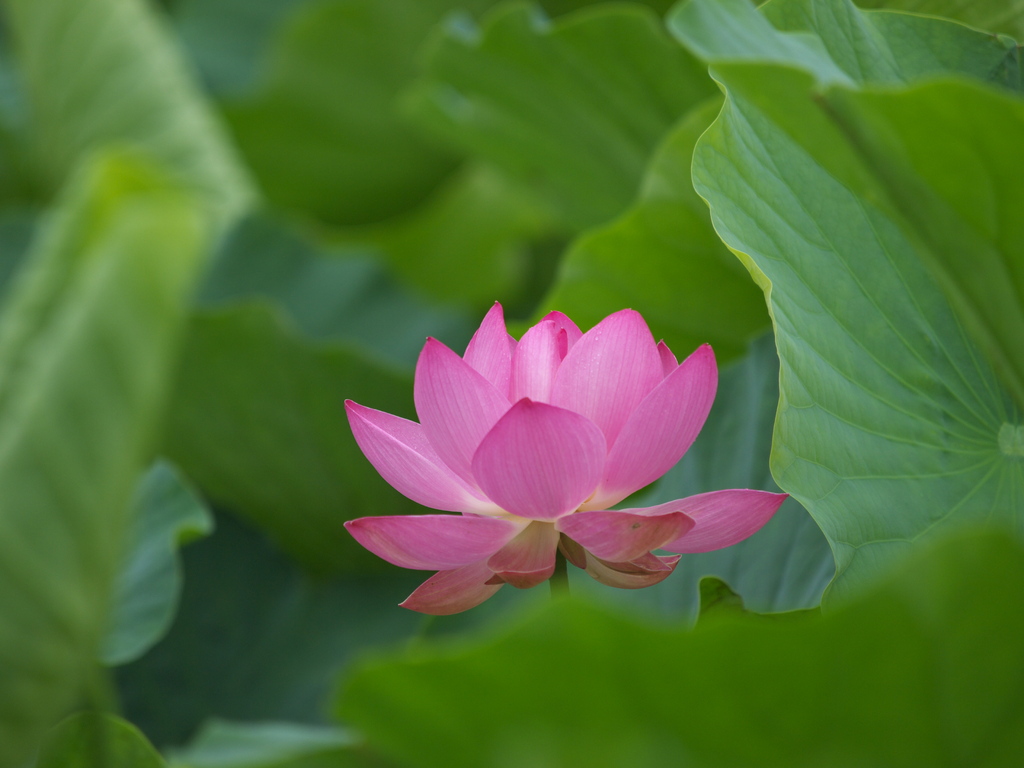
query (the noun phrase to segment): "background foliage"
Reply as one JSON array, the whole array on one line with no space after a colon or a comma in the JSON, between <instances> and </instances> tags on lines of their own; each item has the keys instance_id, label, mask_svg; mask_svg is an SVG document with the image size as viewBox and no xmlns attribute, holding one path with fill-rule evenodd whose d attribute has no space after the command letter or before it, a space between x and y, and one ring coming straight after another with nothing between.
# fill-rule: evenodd
<instances>
[{"instance_id":1,"label":"background foliage","mask_svg":"<svg viewBox=\"0 0 1024 768\"><path fill-rule=\"evenodd\" d=\"M1011 765L1021 749L1024 550L1024 255L1021 60L1024 2L931 0L698 0L637 2L429 0L2 0L0 45L0 767L568 766L662 759L681 765ZM369 556L342 529L348 518L418 511L378 477L350 438L344 399L412 417L412 366L427 334L460 350L495 299L518 328L556 307L586 327L629 305L679 354L711 341L724 371L709 423L686 458L641 496L646 504L728 486L786 490L792 497L763 531L730 549L685 558L670 580L629 593L574 577L570 603L509 589L467 614L430 620L395 607L420 579Z\"/></svg>"}]
</instances>

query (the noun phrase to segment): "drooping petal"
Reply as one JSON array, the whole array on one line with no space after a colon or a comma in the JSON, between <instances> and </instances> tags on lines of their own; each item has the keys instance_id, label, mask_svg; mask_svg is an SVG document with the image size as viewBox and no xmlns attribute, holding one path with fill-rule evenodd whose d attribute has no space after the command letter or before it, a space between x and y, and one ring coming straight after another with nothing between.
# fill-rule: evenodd
<instances>
[{"instance_id":1,"label":"drooping petal","mask_svg":"<svg viewBox=\"0 0 1024 768\"><path fill-rule=\"evenodd\" d=\"M607 317L586 333L571 348L559 368L552 391L552 403L588 417L600 427L606 438L608 447L612 446L633 410L663 378L662 366L654 339L641 316L633 310L623 310Z\"/></svg>"},{"instance_id":2,"label":"drooping petal","mask_svg":"<svg viewBox=\"0 0 1024 768\"><path fill-rule=\"evenodd\" d=\"M484 561L482 561L451 570L440 571L429 578L408 597L400 606L418 612L435 615L450 615L470 609L485 601L501 588L502 583L489 584L488 580L493 574Z\"/></svg>"},{"instance_id":3,"label":"drooping petal","mask_svg":"<svg viewBox=\"0 0 1024 768\"><path fill-rule=\"evenodd\" d=\"M494 502L507 511L520 517L550 521L575 510L593 491L601 476L605 454L604 438L599 429L585 417L564 409L525 399L518 401L494 426L481 442L472 462L472 471L484 493Z\"/></svg>"},{"instance_id":4,"label":"drooping petal","mask_svg":"<svg viewBox=\"0 0 1024 768\"><path fill-rule=\"evenodd\" d=\"M511 370L512 350L514 343L507 331L501 304L496 301L484 318L468 345L464 357L465 362L495 386L498 391L508 397Z\"/></svg>"},{"instance_id":5,"label":"drooping petal","mask_svg":"<svg viewBox=\"0 0 1024 768\"><path fill-rule=\"evenodd\" d=\"M745 539L755 533L768 522L789 495L763 491L735 489L711 492L693 496L649 509L671 508L683 512L694 519L696 523L693 529L676 540L666 543L661 549L678 553L694 553L711 551L729 546Z\"/></svg>"},{"instance_id":6,"label":"drooping petal","mask_svg":"<svg viewBox=\"0 0 1024 768\"><path fill-rule=\"evenodd\" d=\"M630 415L609 453L601 485L594 497L584 508L601 509L617 503L632 493L659 478L679 461L701 430L713 403L717 387L717 368L712 348L706 344L700 347L649 393Z\"/></svg>"},{"instance_id":7,"label":"drooping petal","mask_svg":"<svg viewBox=\"0 0 1024 768\"><path fill-rule=\"evenodd\" d=\"M585 569L586 565L586 553L581 545L563 534L560 534L559 543L558 547L568 562L581 569Z\"/></svg>"},{"instance_id":8,"label":"drooping petal","mask_svg":"<svg viewBox=\"0 0 1024 768\"><path fill-rule=\"evenodd\" d=\"M419 424L385 412L365 407L351 401L346 401L346 410L354 438L364 454L385 480L401 493L415 502L434 509L463 512L493 513L500 510L455 474L440 458L427 439Z\"/></svg>"},{"instance_id":9,"label":"drooping petal","mask_svg":"<svg viewBox=\"0 0 1024 768\"><path fill-rule=\"evenodd\" d=\"M506 545L524 528L523 524L496 518L453 515L411 515L397 516L364 517L345 522L345 527L362 546L387 561L404 568L424 570L448 570L486 559Z\"/></svg>"},{"instance_id":10,"label":"drooping petal","mask_svg":"<svg viewBox=\"0 0 1024 768\"><path fill-rule=\"evenodd\" d=\"M504 581L518 588L530 588L550 578L555 569L555 556L558 545L559 535L552 524L543 522L532 522L520 533L487 561L487 566Z\"/></svg>"},{"instance_id":11,"label":"drooping petal","mask_svg":"<svg viewBox=\"0 0 1024 768\"><path fill-rule=\"evenodd\" d=\"M670 375L678 366L678 361L665 342L662 339L657 346L662 366L664 377Z\"/></svg>"},{"instance_id":12,"label":"drooping petal","mask_svg":"<svg viewBox=\"0 0 1024 768\"><path fill-rule=\"evenodd\" d=\"M481 440L510 406L507 397L465 361L443 344L433 339L428 339L420 355L417 365L414 384L414 401L424 433L439 457L458 475L472 486L476 485L471 469L472 458Z\"/></svg>"},{"instance_id":13,"label":"drooping petal","mask_svg":"<svg viewBox=\"0 0 1024 768\"><path fill-rule=\"evenodd\" d=\"M558 335L560 340L560 355L563 359L571 347L583 336L582 332L574 322L564 314L558 311L552 311L543 317L541 321L553 321L560 332ZM561 345L564 340L564 347Z\"/></svg>"},{"instance_id":14,"label":"drooping petal","mask_svg":"<svg viewBox=\"0 0 1024 768\"><path fill-rule=\"evenodd\" d=\"M559 353L558 342L559 330L552 321L542 321L528 330L519 341L512 362L512 372L510 388L510 400L514 403L525 397L537 402L550 402L551 388L562 357Z\"/></svg>"},{"instance_id":15,"label":"drooping petal","mask_svg":"<svg viewBox=\"0 0 1024 768\"><path fill-rule=\"evenodd\" d=\"M604 561L588 555L586 571L592 578L608 586L624 589L639 589L659 583L668 577L674 570L681 556L661 557L651 555L640 563L616 563ZM653 566L649 559L657 560L657 567Z\"/></svg>"},{"instance_id":16,"label":"drooping petal","mask_svg":"<svg viewBox=\"0 0 1024 768\"><path fill-rule=\"evenodd\" d=\"M618 562L631 561L661 547L667 542L677 540L694 527L695 522L684 513L673 511L658 515L645 515L613 510L576 512L556 520L555 527L580 544L590 553L603 560Z\"/></svg>"}]
</instances>

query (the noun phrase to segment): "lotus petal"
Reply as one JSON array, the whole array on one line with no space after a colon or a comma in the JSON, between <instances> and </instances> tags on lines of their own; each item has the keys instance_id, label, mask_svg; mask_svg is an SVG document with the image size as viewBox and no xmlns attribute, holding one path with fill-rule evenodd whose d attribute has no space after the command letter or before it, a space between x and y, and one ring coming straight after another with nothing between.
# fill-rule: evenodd
<instances>
[{"instance_id":1,"label":"lotus petal","mask_svg":"<svg viewBox=\"0 0 1024 768\"><path fill-rule=\"evenodd\" d=\"M680 553L694 553L711 551L732 545L749 537L766 524L789 495L756 490L741 490L737 489L712 492L696 495L650 509L670 508L684 512L697 522L693 529L676 540L666 543L662 548L668 551Z\"/></svg>"},{"instance_id":2,"label":"lotus petal","mask_svg":"<svg viewBox=\"0 0 1024 768\"><path fill-rule=\"evenodd\" d=\"M507 396L450 349L434 339L428 339L420 355L417 365L414 384L414 401L425 435L441 459L458 475L472 486L476 486L471 469L472 457L484 436L510 406Z\"/></svg>"},{"instance_id":3,"label":"lotus petal","mask_svg":"<svg viewBox=\"0 0 1024 768\"><path fill-rule=\"evenodd\" d=\"M606 585L623 589L638 589L654 585L664 580L673 572L679 560L679 556L667 557L649 556L657 560L660 567L656 569L646 566L638 566L634 563L615 563L603 561L595 557L588 557L586 571L594 579Z\"/></svg>"},{"instance_id":4,"label":"lotus petal","mask_svg":"<svg viewBox=\"0 0 1024 768\"><path fill-rule=\"evenodd\" d=\"M623 310L607 317L587 332L571 348L559 368L552 391L551 403L588 417L600 427L606 438L608 448L612 446L633 410L663 378L662 365L656 345L646 324L638 313L632 310Z\"/></svg>"},{"instance_id":5,"label":"lotus petal","mask_svg":"<svg viewBox=\"0 0 1024 768\"><path fill-rule=\"evenodd\" d=\"M364 517L345 522L345 527L362 546L387 561L404 568L426 570L449 570L488 558L517 536L525 525L507 520L487 517L451 515L411 515L397 516Z\"/></svg>"},{"instance_id":6,"label":"lotus petal","mask_svg":"<svg viewBox=\"0 0 1024 768\"><path fill-rule=\"evenodd\" d=\"M498 391L508 396L511 371L512 351L516 343L508 334L504 320L502 306L496 302L485 316L480 326L470 341L465 352L464 361L495 386Z\"/></svg>"},{"instance_id":7,"label":"lotus petal","mask_svg":"<svg viewBox=\"0 0 1024 768\"><path fill-rule=\"evenodd\" d=\"M674 371L678 366L678 361L665 342L662 339L657 346L663 370L663 373L666 377Z\"/></svg>"},{"instance_id":8,"label":"lotus petal","mask_svg":"<svg viewBox=\"0 0 1024 768\"><path fill-rule=\"evenodd\" d=\"M551 523L532 522L513 539L487 560L487 566L504 581L518 588L530 588L550 578L555 568L555 556L560 536Z\"/></svg>"},{"instance_id":9,"label":"lotus petal","mask_svg":"<svg viewBox=\"0 0 1024 768\"><path fill-rule=\"evenodd\" d=\"M510 400L514 403L523 398L529 398L536 402L550 402L551 390L556 373L563 357L559 352L559 335L560 331L553 321L542 321L528 330L519 341L512 362L512 372L510 390Z\"/></svg>"},{"instance_id":10,"label":"lotus petal","mask_svg":"<svg viewBox=\"0 0 1024 768\"><path fill-rule=\"evenodd\" d=\"M569 349L581 338L583 334L575 323L563 313L558 311L552 311L543 317L542 321L549 321L554 322L559 331L558 336L560 340L559 349L560 353L560 357L564 359Z\"/></svg>"},{"instance_id":11,"label":"lotus petal","mask_svg":"<svg viewBox=\"0 0 1024 768\"><path fill-rule=\"evenodd\" d=\"M605 452L604 438L599 429L585 417L564 409L524 399L514 405L484 437L473 459L472 470L481 488L491 500L505 510L520 517L551 521L575 510L593 491L601 476Z\"/></svg>"},{"instance_id":12,"label":"lotus petal","mask_svg":"<svg viewBox=\"0 0 1024 768\"><path fill-rule=\"evenodd\" d=\"M487 583L492 573L484 562L477 562L460 568L438 572L429 578L404 601L400 605L405 608L432 615L450 615L470 609L485 601L501 588L501 583L491 584Z\"/></svg>"},{"instance_id":13,"label":"lotus petal","mask_svg":"<svg viewBox=\"0 0 1024 768\"><path fill-rule=\"evenodd\" d=\"M601 486L585 509L603 509L617 503L632 493L659 478L680 460L701 430L713 403L717 387L717 368L713 352L709 345L702 345L657 385L630 415L609 453Z\"/></svg>"},{"instance_id":14,"label":"lotus petal","mask_svg":"<svg viewBox=\"0 0 1024 768\"><path fill-rule=\"evenodd\" d=\"M633 560L661 547L667 542L677 540L696 525L693 520L681 512L672 511L658 515L645 515L613 510L579 512L560 518L554 526L599 559L618 562Z\"/></svg>"},{"instance_id":15,"label":"lotus petal","mask_svg":"<svg viewBox=\"0 0 1024 768\"><path fill-rule=\"evenodd\" d=\"M384 412L365 407L351 401L346 401L346 410L354 438L364 454L385 480L405 496L418 503L434 509L462 512L492 513L501 511L496 506L454 473L440 458L427 439L420 424Z\"/></svg>"}]
</instances>

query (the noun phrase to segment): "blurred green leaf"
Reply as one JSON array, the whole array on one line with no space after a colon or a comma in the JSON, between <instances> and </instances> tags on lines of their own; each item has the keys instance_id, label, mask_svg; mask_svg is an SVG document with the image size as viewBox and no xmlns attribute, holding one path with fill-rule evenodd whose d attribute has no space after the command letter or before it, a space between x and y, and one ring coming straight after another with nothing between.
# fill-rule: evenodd
<instances>
[{"instance_id":1,"label":"blurred green leaf","mask_svg":"<svg viewBox=\"0 0 1024 768\"><path fill-rule=\"evenodd\" d=\"M491 13L479 28L464 16L451 18L427 53L425 76L409 97L417 119L468 154L492 163L513 177L535 186L570 228L580 229L600 223L621 212L633 199L650 155L669 128L692 106L715 92L706 70L667 36L658 17L640 5L609 5L587 10L550 22L538 8L512 2Z\"/></svg>"},{"instance_id":2,"label":"blurred green leaf","mask_svg":"<svg viewBox=\"0 0 1024 768\"><path fill-rule=\"evenodd\" d=\"M864 598L824 616L769 623L754 617L724 618L691 632L624 619L577 601L558 602L507 632L471 643L422 645L412 652L383 655L358 667L344 690L339 712L365 732L370 746L412 768L495 768L663 763L699 767L942 766L1000 767L1014 764L1024 745L1024 660L1019 651L1024 618L1019 596L1024 587L1024 549L1010 536L969 534L926 550Z\"/></svg>"},{"instance_id":3,"label":"blurred green leaf","mask_svg":"<svg viewBox=\"0 0 1024 768\"><path fill-rule=\"evenodd\" d=\"M588 578L577 578L572 586L627 608L640 608L668 616L695 619L699 605L699 586L704 576L713 575L726 581L741 594L748 609L761 613L776 613L816 607L835 570L832 554L824 535L810 516L794 499L787 500L769 523L755 535L729 548L711 552L684 555L672 576L658 585L634 591L604 588ZM751 345L747 356L721 372L717 398L701 434L681 461L647 492L630 502L641 506L654 505L699 493L732 488L748 488L778 491L769 471L773 421L778 404L778 363L772 335L766 334Z\"/></svg>"},{"instance_id":4,"label":"blurred green leaf","mask_svg":"<svg viewBox=\"0 0 1024 768\"><path fill-rule=\"evenodd\" d=\"M188 747L173 754L171 765L175 768L355 768L360 766L381 765L360 759L352 749L360 740L347 731L334 726L314 726L280 722L252 723L236 723L219 720L208 721Z\"/></svg>"},{"instance_id":5,"label":"blurred green leaf","mask_svg":"<svg viewBox=\"0 0 1024 768\"><path fill-rule=\"evenodd\" d=\"M143 0L45 0L6 0L5 7L31 109L31 122L27 130L41 184L51 190L58 189L83 158L95 149L113 144L128 145L151 156L189 188L199 193L217 222L228 221L253 203L255 192L217 120L191 78L191 73L151 5Z\"/></svg>"},{"instance_id":6,"label":"blurred green leaf","mask_svg":"<svg viewBox=\"0 0 1024 768\"><path fill-rule=\"evenodd\" d=\"M358 449L349 429L344 404L346 398L411 417L411 377L373 361L349 345L304 342L270 303L263 301L194 314L191 322L162 450L215 501L251 519L292 554L316 570L359 569L379 563L350 537L343 527L344 521L365 514L413 513L418 508L383 481Z\"/></svg>"},{"instance_id":7,"label":"blurred green leaf","mask_svg":"<svg viewBox=\"0 0 1024 768\"><path fill-rule=\"evenodd\" d=\"M705 342L711 343L721 363L744 354L750 339L770 324L759 289L714 232L706 204L693 189L690 173L694 144L721 108L721 100L716 98L694 109L657 150L646 173L639 199L624 215L609 224L581 235L566 254L552 292L542 303L543 308L563 311L583 327L591 327L608 314L628 306L641 311L657 338L663 338L678 354L685 354Z\"/></svg>"},{"instance_id":8,"label":"blurred green leaf","mask_svg":"<svg viewBox=\"0 0 1024 768\"><path fill-rule=\"evenodd\" d=\"M402 213L420 203L455 167L456 158L424 139L396 110L397 95L415 75L417 50L433 25L452 8L481 8L485 0L332 0L301 7L290 19L275 44L261 89L224 107L234 135L272 204L307 212L335 224L362 224Z\"/></svg>"},{"instance_id":9,"label":"blurred green leaf","mask_svg":"<svg viewBox=\"0 0 1024 768\"><path fill-rule=\"evenodd\" d=\"M243 94L257 85L277 32L297 10L320 0L177 0L171 10L175 29L201 74L205 85L219 98Z\"/></svg>"},{"instance_id":10,"label":"blurred green leaf","mask_svg":"<svg viewBox=\"0 0 1024 768\"><path fill-rule=\"evenodd\" d=\"M696 146L693 175L699 193L709 201L716 230L750 270L769 298L781 360L781 397L772 453L773 476L813 515L832 544L838 574L829 595L849 593L918 540L965 522L999 519L1022 521L1024 464L1000 438L1022 420L977 352L921 259L921 251L863 163L822 108L819 83L799 68L752 61L739 63L712 62L714 71L729 93L724 112ZM995 38L970 32L960 25L917 17L870 28L883 14L861 14L844 2L818 0L819 12L798 17L818 19L825 50L845 50L846 42L869 39L871 48L852 47L867 61L898 45L907 69L878 70L887 83L928 70L931 43L970 33L1001 46ZM715 4L700 1L683 7L669 24L686 41L697 28L689 23L698 12ZM919 35L887 40L884 34L919 24ZM717 3L741 16L755 13L749 4ZM929 130L942 134L943 124L931 120ZM784 2L771 3L783 17ZM706 35L694 46L711 46Z\"/></svg>"},{"instance_id":11,"label":"blurred green leaf","mask_svg":"<svg viewBox=\"0 0 1024 768\"><path fill-rule=\"evenodd\" d=\"M1024 0L857 0L857 5L866 9L890 9L944 17L960 21L983 30L1007 34L1024 39Z\"/></svg>"},{"instance_id":12,"label":"blurred green leaf","mask_svg":"<svg viewBox=\"0 0 1024 768\"><path fill-rule=\"evenodd\" d=\"M201 724L212 717L244 722L286 721L323 724L332 686L338 673L357 650L402 642L422 624L423 617L397 606L426 575L395 569L373 574L313 578L254 531L229 515L218 515L215 533L183 550L185 577L180 608L171 630L145 657L116 669L123 710L159 746L180 745L191 739Z\"/></svg>"},{"instance_id":13,"label":"blurred green leaf","mask_svg":"<svg viewBox=\"0 0 1024 768\"><path fill-rule=\"evenodd\" d=\"M242 221L229 234L219 250L198 298L203 308L219 308L243 301L270 299L292 320L304 336L318 340L344 341L359 346L366 354L392 365L411 370L428 334L460 349L466 346L479 319L452 307L436 305L401 287L373 257L347 246L322 246L280 221L266 216L253 216Z\"/></svg>"},{"instance_id":14,"label":"blurred green leaf","mask_svg":"<svg viewBox=\"0 0 1024 768\"><path fill-rule=\"evenodd\" d=\"M0 486L4 488L0 517L0 663L6 681L0 691L0 766L18 764L42 734L85 690L94 664L129 523L128 507L134 482L147 460L161 411L182 323L184 301L192 286L206 242L198 205L153 169L125 156L106 156L79 175L40 235L5 304L0 333Z\"/></svg>"},{"instance_id":15,"label":"blurred green leaf","mask_svg":"<svg viewBox=\"0 0 1024 768\"><path fill-rule=\"evenodd\" d=\"M135 496L135 523L128 554L117 581L112 620L101 653L102 661L109 665L122 664L139 657L164 635L171 625L180 595L182 577L177 548L188 541L209 534L213 524L211 513L170 464L160 460L149 469L138 484Z\"/></svg>"},{"instance_id":16,"label":"blurred green leaf","mask_svg":"<svg viewBox=\"0 0 1024 768\"><path fill-rule=\"evenodd\" d=\"M167 764L139 731L129 723L114 716L100 713L89 712L75 715L63 721L48 733L38 756L35 768L166 768Z\"/></svg>"},{"instance_id":17,"label":"blurred green leaf","mask_svg":"<svg viewBox=\"0 0 1024 768\"><path fill-rule=\"evenodd\" d=\"M1024 148L1017 139L1024 130L1024 101L966 83L933 84L901 94L834 92L825 97L833 115L870 172L880 182L906 221L905 229L918 239L920 256L930 268L958 316L1000 376L1020 410L1024 412L1024 223L1018 213L1024 205L1024 181L1016 170L1024 164Z\"/></svg>"},{"instance_id":18,"label":"blurred green leaf","mask_svg":"<svg viewBox=\"0 0 1024 768\"><path fill-rule=\"evenodd\" d=\"M343 231L339 239L379 252L400 278L427 296L457 306L483 311L499 298L507 306L523 298L535 301L535 297L523 297L530 270L530 241L542 237L552 229L552 223L535 201L501 174L485 166L471 164L464 167L443 183L425 203L406 216L390 220L379 225Z\"/></svg>"},{"instance_id":19,"label":"blurred green leaf","mask_svg":"<svg viewBox=\"0 0 1024 768\"><path fill-rule=\"evenodd\" d=\"M255 522L289 552L316 570L380 568L380 561L355 543L342 526L346 520L366 514L403 514L422 510L383 481L358 449L349 429L343 401L347 399L412 418L412 368L426 335L438 337L461 350L473 332L467 320L449 309L434 309L397 287L374 262L322 251L269 219L248 219L229 236L201 292L202 309L192 317L163 451L213 500Z\"/></svg>"}]
</instances>

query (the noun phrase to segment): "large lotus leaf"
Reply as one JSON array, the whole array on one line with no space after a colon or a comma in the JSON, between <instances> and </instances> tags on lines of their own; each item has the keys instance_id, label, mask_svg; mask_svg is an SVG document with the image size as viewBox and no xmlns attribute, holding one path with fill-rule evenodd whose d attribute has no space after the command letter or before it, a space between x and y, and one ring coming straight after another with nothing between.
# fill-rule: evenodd
<instances>
[{"instance_id":1,"label":"large lotus leaf","mask_svg":"<svg viewBox=\"0 0 1024 768\"><path fill-rule=\"evenodd\" d=\"M139 482L135 496L134 529L131 533L127 556L118 577L111 621L101 652L102 661L109 665L122 664L139 657L165 634L172 622L181 590L182 574L177 550L180 545L209 533L213 524L211 514L203 502L185 483L174 467L160 460L150 468Z\"/></svg>"},{"instance_id":2,"label":"large lotus leaf","mask_svg":"<svg viewBox=\"0 0 1024 768\"><path fill-rule=\"evenodd\" d=\"M761 531L741 543L714 552L684 555L672 576L655 586L636 591L611 589L595 584L587 593L624 606L641 608L669 616L696 617L700 584L704 576L718 576L739 592L747 609L762 613L781 612L816 607L836 569L830 548L818 525L795 500L787 500L773 518ZM722 371L716 401L701 434L682 460L642 497L630 501L629 506L655 505L690 495L729 488L749 488L779 491L768 472L773 422L778 402L778 363L771 334L756 340L745 357ZM574 588L588 588L593 581L587 576L574 580Z\"/></svg>"},{"instance_id":3,"label":"large lotus leaf","mask_svg":"<svg viewBox=\"0 0 1024 768\"><path fill-rule=\"evenodd\" d=\"M1016 170L1024 160L1024 151L1016 139L1024 128L1024 101L968 83L928 85L895 97L882 93L831 92L826 98L835 118L865 162L865 167L880 181L920 242L918 252L934 273L958 315L1014 397L1019 410L1024 411L1024 223L1018 213L1024 201L1024 180Z\"/></svg>"},{"instance_id":4,"label":"large lotus leaf","mask_svg":"<svg viewBox=\"0 0 1024 768\"><path fill-rule=\"evenodd\" d=\"M545 308L562 310L583 327L592 326L605 316L626 306L640 310L657 338L663 338L673 350L688 351L706 342L712 344L720 364L745 353L750 338L770 324L760 291L714 232L707 206L694 191L689 172L695 143L719 111L721 103L717 98L694 109L657 150L646 173L639 199L625 214L609 224L583 234L565 254L553 290L541 305Z\"/></svg>"},{"instance_id":5,"label":"large lotus leaf","mask_svg":"<svg viewBox=\"0 0 1024 768\"><path fill-rule=\"evenodd\" d=\"M46 0L6 0L6 16L14 40L32 114L27 133L34 148L40 182L51 190L58 188L83 157L98 147L120 143L148 153L184 184L201 194L214 217L225 222L250 205L256 193L212 111L193 81L186 64L151 5L141 0Z\"/></svg>"},{"instance_id":6,"label":"large lotus leaf","mask_svg":"<svg viewBox=\"0 0 1024 768\"><path fill-rule=\"evenodd\" d=\"M139 731L131 724L115 716L94 712L73 715L53 728L47 735L39 752L34 768L166 768L167 764L160 755Z\"/></svg>"},{"instance_id":7,"label":"large lotus leaf","mask_svg":"<svg viewBox=\"0 0 1024 768\"><path fill-rule=\"evenodd\" d=\"M539 9L516 3L498 8L478 27L463 16L449 20L426 57L426 75L411 97L412 108L423 123L466 152L495 164L513 177L533 183L569 226L579 229L601 223L621 212L633 199L650 155L669 128L692 106L715 92L703 66L666 36L659 19L649 9L636 5L618 5L589 9L550 22Z\"/></svg>"},{"instance_id":8,"label":"large lotus leaf","mask_svg":"<svg viewBox=\"0 0 1024 768\"><path fill-rule=\"evenodd\" d=\"M304 6L291 17L276 42L264 83L255 93L225 106L226 115L240 146L272 203L305 211L335 224L359 224L386 218L414 207L453 169L456 159L427 140L403 118L396 105L398 94L415 76L417 51L432 26L453 8L481 8L486 2L477 0L467 3L450 0L333 0Z\"/></svg>"},{"instance_id":9,"label":"large lotus leaf","mask_svg":"<svg viewBox=\"0 0 1024 768\"><path fill-rule=\"evenodd\" d=\"M157 172L121 156L104 158L80 174L36 242L5 303L0 333L0 484L0 664L5 682L0 688L0 766L16 765L32 749L43 732L81 696L97 671L95 662L130 521L128 507L135 481L147 460L162 410L189 294L206 244L199 206Z\"/></svg>"},{"instance_id":10,"label":"large lotus leaf","mask_svg":"<svg viewBox=\"0 0 1024 768\"><path fill-rule=\"evenodd\" d=\"M715 229L750 269L769 299L781 361L781 394L771 463L776 480L809 510L830 540L837 562L837 579L830 594L848 592L917 540L955 524L994 517L1020 519L1024 467L1005 439L1019 419L982 356L971 343L921 258L919 239L910 234L860 158L822 108L813 76L796 68L754 62L713 64L728 93L725 111L697 145L693 174L698 192L710 202ZM927 60L926 46L945 35L922 26L922 34L902 39L904 61ZM713 4L700 2L682 8L672 27L687 42L693 13ZM839 48L851 25L833 29L823 24L819 31L830 39L821 49ZM872 51L897 44L873 33ZM913 24L941 26L948 23L916 17ZM750 6L729 2L739 15L753 13ZM851 23L877 16L851 11ZM842 3L820 1L834 16ZM698 43L708 50L707 36Z\"/></svg>"},{"instance_id":11,"label":"large lotus leaf","mask_svg":"<svg viewBox=\"0 0 1024 768\"><path fill-rule=\"evenodd\" d=\"M628 620L578 601L558 602L508 632L469 643L420 646L413 652L392 652L360 666L343 691L339 712L367 735L369 746L411 768L664 764L714 768L748 766L799 768L874 766L997 767L1015 764L1024 744L1024 659L1019 651L1024 615L1019 596L1024 587L1024 549L1011 536L971 534L922 551L897 573L861 599L825 615L770 622L758 616L720 617L692 631ZM538 704L538 691L552 691L565 702L549 707Z\"/></svg>"},{"instance_id":12,"label":"large lotus leaf","mask_svg":"<svg viewBox=\"0 0 1024 768\"><path fill-rule=\"evenodd\" d=\"M950 18L969 24L980 29L1007 34L1024 39L1024 1L1020 0L858 0L857 4L864 9L879 8L906 11Z\"/></svg>"}]
</instances>

